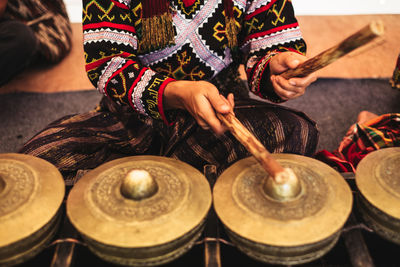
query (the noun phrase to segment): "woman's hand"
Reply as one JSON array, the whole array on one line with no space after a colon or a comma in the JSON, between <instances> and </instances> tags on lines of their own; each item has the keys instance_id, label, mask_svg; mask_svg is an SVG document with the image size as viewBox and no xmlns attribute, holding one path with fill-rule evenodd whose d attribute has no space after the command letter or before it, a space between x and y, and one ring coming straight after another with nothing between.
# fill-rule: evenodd
<instances>
[{"instance_id":1,"label":"woman's hand","mask_svg":"<svg viewBox=\"0 0 400 267\"><path fill-rule=\"evenodd\" d=\"M187 110L195 119L200 126L204 129L212 129L217 134L221 134L227 130L227 129L216 116L215 112L218 112L222 114L233 112L234 102L233 94L229 94L227 98L219 94L218 89L211 83L204 81L175 81L167 84L167 85L164 91L164 104L167 109L177 108Z\"/></svg>"},{"instance_id":2,"label":"woman's hand","mask_svg":"<svg viewBox=\"0 0 400 267\"><path fill-rule=\"evenodd\" d=\"M294 99L304 94L307 87L313 82L318 78L314 73L309 75L305 77L298 77L286 79L280 75L280 74L289 69L294 69L301 63L308 59L304 56L294 52L284 52L276 55L272 57L269 64L270 68L271 77L270 78L275 91L278 96L284 100Z\"/></svg>"}]
</instances>

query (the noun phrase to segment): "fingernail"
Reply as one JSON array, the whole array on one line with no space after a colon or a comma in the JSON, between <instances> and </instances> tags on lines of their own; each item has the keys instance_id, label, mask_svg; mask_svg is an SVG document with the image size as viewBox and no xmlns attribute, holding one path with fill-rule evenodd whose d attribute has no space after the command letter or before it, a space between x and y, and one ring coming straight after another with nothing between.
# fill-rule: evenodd
<instances>
[{"instance_id":1,"label":"fingernail","mask_svg":"<svg viewBox=\"0 0 400 267\"><path fill-rule=\"evenodd\" d=\"M289 84L293 86L296 86L296 82L292 81L294 80L289 80Z\"/></svg>"},{"instance_id":2,"label":"fingernail","mask_svg":"<svg viewBox=\"0 0 400 267\"><path fill-rule=\"evenodd\" d=\"M229 109L229 106L225 104L224 104L220 106L222 107L220 108L225 109Z\"/></svg>"}]
</instances>

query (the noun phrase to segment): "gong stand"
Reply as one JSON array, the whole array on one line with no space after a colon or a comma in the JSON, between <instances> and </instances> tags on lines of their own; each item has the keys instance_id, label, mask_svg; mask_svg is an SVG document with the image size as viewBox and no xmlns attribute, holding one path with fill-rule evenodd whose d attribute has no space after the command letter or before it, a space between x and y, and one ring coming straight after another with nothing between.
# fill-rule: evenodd
<instances>
[{"instance_id":1,"label":"gong stand","mask_svg":"<svg viewBox=\"0 0 400 267\"><path fill-rule=\"evenodd\" d=\"M352 211L349 218L346 226L352 229L347 230L345 226L345 228L342 234L343 239L351 261L353 267L373 267L375 266L372 259L367 246L363 237L360 228L356 227L358 222L353 212Z\"/></svg>"},{"instance_id":2,"label":"gong stand","mask_svg":"<svg viewBox=\"0 0 400 267\"><path fill-rule=\"evenodd\" d=\"M219 238L220 237L219 233L218 218L215 212L214 208L211 208L208 215L204 231L204 238L205 236L204 245L204 267L221 267L220 243ZM216 181L217 177L216 165L204 165L204 175L207 179L210 184L211 188L213 187Z\"/></svg>"},{"instance_id":3,"label":"gong stand","mask_svg":"<svg viewBox=\"0 0 400 267\"><path fill-rule=\"evenodd\" d=\"M74 265L76 254L76 245L81 243L78 241L79 235L75 229L70 222L67 216L65 216L61 228L60 235L58 239L54 241L56 243L55 251L51 262L50 267L69 267Z\"/></svg>"}]
</instances>

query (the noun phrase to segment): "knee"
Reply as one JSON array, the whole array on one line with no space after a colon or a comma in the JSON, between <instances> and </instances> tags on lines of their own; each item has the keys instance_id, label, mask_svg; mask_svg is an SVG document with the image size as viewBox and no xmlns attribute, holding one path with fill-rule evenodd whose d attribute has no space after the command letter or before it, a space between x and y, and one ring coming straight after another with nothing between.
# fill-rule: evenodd
<instances>
[{"instance_id":1,"label":"knee","mask_svg":"<svg viewBox=\"0 0 400 267\"><path fill-rule=\"evenodd\" d=\"M292 140L295 143L289 146L294 149L292 152L293 153L309 156L313 156L316 151L318 143L319 137L319 132L315 123L303 114L297 114L292 117L293 118L287 122L292 127L291 132L293 133Z\"/></svg>"}]
</instances>

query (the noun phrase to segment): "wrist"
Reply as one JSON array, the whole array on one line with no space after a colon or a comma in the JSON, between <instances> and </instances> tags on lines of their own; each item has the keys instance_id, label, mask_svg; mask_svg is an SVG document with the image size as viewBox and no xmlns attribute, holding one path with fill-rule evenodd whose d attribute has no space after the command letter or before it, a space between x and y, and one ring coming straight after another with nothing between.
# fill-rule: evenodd
<instances>
[{"instance_id":1,"label":"wrist","mask_svg":"<svg viewBox=\"0 0 400 267\"><path fill-rule=\"evenodd\" d=\"M172 81L167 84L163 93L164 108L169 109L183 109L184 107L182 99L183 99L183 96L185 85L188 81Z\"/></svg>"}]
</instances>

